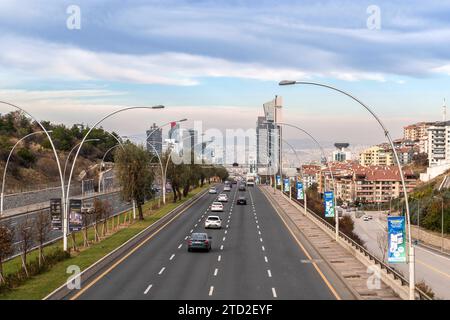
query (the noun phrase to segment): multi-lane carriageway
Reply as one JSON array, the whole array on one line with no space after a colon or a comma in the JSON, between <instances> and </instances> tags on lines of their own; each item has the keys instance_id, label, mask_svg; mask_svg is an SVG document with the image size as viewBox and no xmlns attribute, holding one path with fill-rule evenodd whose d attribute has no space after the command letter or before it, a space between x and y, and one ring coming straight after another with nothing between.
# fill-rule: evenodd
<instances>
[{"instance_id":1,"label":"multi-lane carriageway","mask_svg":"<svg viewBox=\"0 0 450 320\"><path fill-rule=\"evenodd\" d=\"M212 238L212 250L208 252L187 252L187 239L192 232L205 232L204 221L210 213L208 208L218 195L205 194L196 202L137 248L125 258L109 266L108 270L85 283L71 298L76 299L235 299L336 299L349 296L344 286L335 279L326 279L322 271L307 261L308 257L283 222L281 218L257 187L248 187L246 191L239 191L235 185L229 194L229 201L225 204L223 213L219 213L223 221L223 229L206 231ZM247 205L236 205L236 198L241 195L247 196ZM220 193L224 186L219 186Z\"/></svg>"}]
</instances>

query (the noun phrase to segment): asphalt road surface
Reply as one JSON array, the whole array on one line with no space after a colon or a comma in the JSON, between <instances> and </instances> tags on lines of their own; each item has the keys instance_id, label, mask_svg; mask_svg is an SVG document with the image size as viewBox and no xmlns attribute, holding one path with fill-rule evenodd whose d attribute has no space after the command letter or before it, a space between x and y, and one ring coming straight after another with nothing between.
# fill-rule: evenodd
<instances>
[{"instance_id":1,"label":"asphalt road surface","mask_svg":"<svg viewBox=\"0 0 450 320\"><path fill-rule=\"evenodd\" d=\"M205 232L204 221L209 214L209 207L218 195L207 194L120 263L114 266L107 274L95 279L84 287L72 298L83 299L195 299L336 299L311 263L303 263L307 258L292 237L275 211L257 187L248 187L246 192L240 191L235 184L229 194L229 202L225 204L224 213L219 213L223 221L223 228L218 230L207 230L212 239L212 250L208 252L187 252L187 237L194 232ZM245 195L248 201L248 205L235 205L238 195Z\"/></svg>"}]
</instances>

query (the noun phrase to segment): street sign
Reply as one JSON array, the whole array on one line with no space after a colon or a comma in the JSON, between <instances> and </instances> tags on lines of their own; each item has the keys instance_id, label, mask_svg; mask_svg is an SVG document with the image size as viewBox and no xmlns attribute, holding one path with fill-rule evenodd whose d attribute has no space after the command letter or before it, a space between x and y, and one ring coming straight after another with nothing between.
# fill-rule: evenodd
<instances>
[{"instance_id":1,"label":"street sign","mask_svg":"<svg viewBox=\"0 0 450 320\"><path fill-rule=\"evenodd\" d=\"M303 183L299 181L296 182L297 196L297 200L304 200L303 185Z\"/></svg>"},{"instance_id":2,"label":"street sign","mask_svg":"<svg viewBox=\"0 0 450 320\"><path fill-rule=\"evenodd\" d=\"M54 199L50 199L50 208L51 224L52 230L62 230L62 212L61 208L62 208L61 202L62 204L61 198L58 198Z\"/></svg>"},{"instance_id":3,"label":"street sign","mask_svg":"<svg viewBox=\"0 0 450 320\"><path fill-rule=\"evenodd\" d=\"M335 216L334 203L334 195L332 191L329 191L324 193L324 198L325 212L325 216L326 218L333 217Z\"/></svg>"},{"instance_id":4,"label":"street sign","mask_svg":"<svg viewBox=\"0 0 450 320\"><path fill-rule=\"evenodd\" d=\"M405 224L405 217L401 216L391 216L387 217L388 229L388 263L406 263L406 247Z\"/></svg>"},{"instance_id":5,"label":"street sign","mask_svg":"<svg viewBox=\"0 0 450 320\"><path fill-rule=\"evenodd\" d=\"M70 199L69 206L69 228L70 232L75 231L79 231L82 229L83 225L82 203L82 200L78 199Z\"/></svg>"},{"instance_id":6,"label":"street sign","mask_svg":"<svg viewBox=\"0 0 450 320\"><path fill-rule=\"evenodd\" d=\"M289 192L290 186L290 180L289 178L285 178L284 181L284 190L285 192Z\"/></svg>"}]
</instances>

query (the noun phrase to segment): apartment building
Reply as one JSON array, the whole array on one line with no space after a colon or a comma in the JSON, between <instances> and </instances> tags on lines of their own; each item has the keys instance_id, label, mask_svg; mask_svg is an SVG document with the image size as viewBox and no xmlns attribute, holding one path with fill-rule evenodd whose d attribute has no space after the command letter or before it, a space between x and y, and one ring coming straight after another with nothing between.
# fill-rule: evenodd
<instances>
[{"instance_id":1,"label":"apartment building","mask_svg":"<svg viewBox=\"0 0 450 320\"><path fill-rule=\"evenodd\" d=\"M391 199L403 196L403 191L399 172L397 166L363 166L356 162L337 163L333 161L330 165L336 187L336 198L348 203L352 203L357 200L368 203L380 203L387 202ZM319 192L332 189L333 181L329 168L322 167L319 181ZM412 191L416 186L419 178L410 170L404 170L405 180L408 192Z\"/></svg>"},{"instance_id":2,"label":"apartment building","mask_svg":"<svg viewBox=\"0 0 450 320\"><path fill-rule=\"evenodd\" d=\"M428 136L428 131L429 127L434 124L431 122L420 122L415 124L409 125L404 127L404 139L407 140L418 141L422 138Z\"/></svg>"},{"instance_id":3,"label":"apartment building","mask_svg":"<svg viewBox=\"0 0 450 320\"><path fill-rule=\"evenodd\" d=\"M450 121L446 121L442 122L437 122L428 128L428 151L429 167L444 165L450 163Z\"/></svg>"},{"instance_id":4,"label":"apartment building","mask_svg":"<svg viewBox=\"0 0 450 320\"><path fill-rule=\"evenodd\" d=\"M391 166L395 164L394 157L392 151L382 146L373 146L361 152L359 156L359 161L360 165L365 166Z\"/></svg>"}]
</instances>

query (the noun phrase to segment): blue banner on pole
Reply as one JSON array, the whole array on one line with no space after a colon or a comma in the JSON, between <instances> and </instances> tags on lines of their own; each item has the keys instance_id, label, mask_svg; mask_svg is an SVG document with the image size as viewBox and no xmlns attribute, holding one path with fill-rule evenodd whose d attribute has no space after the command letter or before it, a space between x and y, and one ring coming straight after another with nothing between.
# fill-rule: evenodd
<instances>
[{"instance_id":1,"label":"blue banner on pole","mask_svg":"<svg viewBox=\"0 0 450 320\"><path fill-rule=\"evenodd\" d=\"M284 181L284 190L285 192L289 192L290 186L290 180L289 178L285 178Z\"/></svg>"},{"instance_id":2,"label":"blue banner on pole","mask_svg":"<svg viewBox=\"0 0 450 320\"><path fill-rule=\"evenodd\" d=\"M297 187L296 185L297 189L297 200L304 200L303 185L303 183L299 181L297 181Z\"/></svg>"},{"instance_id":3,"label":"blue banner on pole","mask_svg":"<svg viewBox=\"0 0 450 320\"><path fill-rule=\"evenodd\" d=\"M401 216L396 217L388 217L387 224L388 222L388 263L406 263L406 247L405 224L405 217Z\"/></svg>"},{"instance_id":4,"label":"blue banner on pole","mask_svg":"<svg viewBox=\"0 0 450 320\"><path fill-rule=\"evenodd\" d=\"M324 197L325 213L325 217L329 218L335 216L334 203L334 195L332 191L329 191L324 193Z\"/></svg>"},{"instance_id":5,"label":"blue banner on pole","mask_svg":"<svg viewBox=\"0 0 450 320\"><path fill-rule=\"evenodd\" d=\"M276 185L279 186L281 185L281 178L278 174L276 177Z\"/></svg>"}]
</instances>

